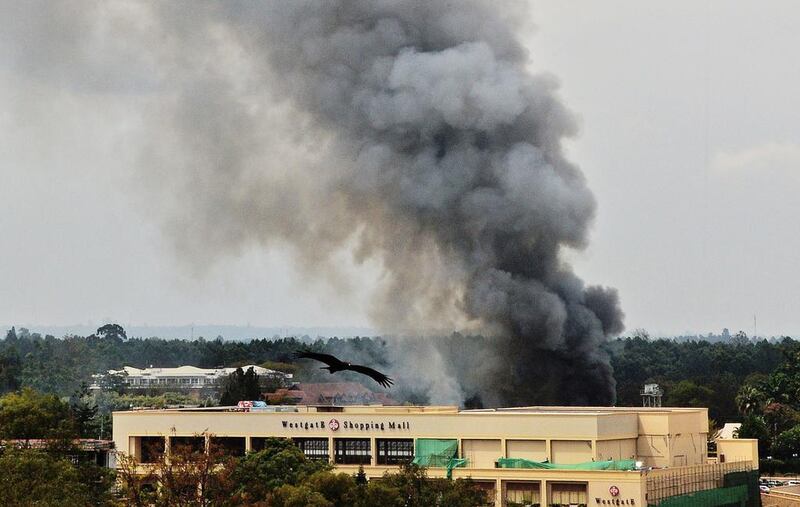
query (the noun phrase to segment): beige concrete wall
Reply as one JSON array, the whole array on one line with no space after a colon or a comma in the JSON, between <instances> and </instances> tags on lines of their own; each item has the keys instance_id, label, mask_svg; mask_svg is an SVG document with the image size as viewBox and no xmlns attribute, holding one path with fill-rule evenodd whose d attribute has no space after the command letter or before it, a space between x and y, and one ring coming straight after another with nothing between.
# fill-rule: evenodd
<instances>
[{"instance_id":1,"label":"beige concrete wall","mask_svg":"<svg viewBox=\"0 0 800 507\"><path fill-rule=\"evenodd\" d=\"M621 439L619 440L596 441L596 461L631 459L635 459L637 455L637 439Z\"/></svg>"},{"instance_id":2,"label":"beige concrete wall","mask_svg":"<svg viewBox=\"0 0 800 507\"><path fill-rule=\"evenodd\" d=\"M644 500L646 490L644 481L641 476L632 476L621 478L617 477L605 478L588 482L588 505L603 505L604 499L607 505L620 500L622 505L647 505ZM612 496L611 491L612 487L616 487L619 492L617 496ZM600 500L599 504L596 499ZM633 504L629 502L633 500Z\"/></svg>"},{"instance_id":3,"label":"beige concrete wall","mask_svg":"<svg viewBox=\"0 0 800 507\"><path fill-rule=\"evenodd\" d=\"M597 432L598 438L605 439L617 439L634 437L639 434L639 420L640 414L636 414L634 418L625 413L609 413L597 417Z\"/></svg>"},{"instance_id":4,"label":"beige concrete wall","mask_svg":"<svg viewBox=\"0 0 800 507\"><path fill-rule=\"evenodd\" d=\"M669 435L654 435L642 435L637 440L637 456L643 461L645 465L655 467L662 467L671 465L671 461L669 439Z\"/></svg>"},{"instance_id":5,"label":"beige concrete wall","mask_svg":"<svg viewBox=\"0 0 800 507\"><path fill-rule=\"evenodd\" d=\"M706 409L672 409L664 408L660 413L657 409L639 414L639 434L636 447L637 456L645 465L654 467L699 465L707 462L707 440L708 422Z\"/></svg>"},{"instance_id":6,"label":"beige concrete wall","mask_svg":"<svg viewBox=\"0 0 800 507\"><path fill-rule=\"evenodd\" d=\"M664 435L669 433L669 412L664 412L650 411L646 412L640 413L638 417L638 434L643 435L648 435L653 434Z\"/></svg>"},{"instance_id":7,"label":"beige concrete wall","mask_svg":"<svg viewBox=\"0 0 800 507\"><path fill-rule=\"evenodd\" d=\"M507 448L506 457L511 458L520 458L535 461L543 461L547 459L546 441L542 440L506 440L506 446Z\"/></svg>"},{"instance_id":8,"label":"beige concrete wall","mask_svg":"<svg viewBox=\"0 0 800 507\"><path fill-rule=\"evenodd\" d=\"M493 440L487 439L464 439L461 443L463 457L468 459L468 467L473 468L494 468L496 460L502 456L502 449L501 442L498 438Z\"/></svg>"},{"instance_id":9,"label":"beige concrete wall","mask_svg":"<svg viewBox=\"0 0 800 507\"><path fill-rule=\"evenodd\" d=\"M675 434L670 437L670 451L671 459L670 466L685 466L698 464L702 464L706 462L707 448L706 434L691 433Z\"/></svg>"},{"instance_id":10,"label":"beige concrete wall","mask_svg":"<svg viewBox=\"0 0 800 507\"><path fill-rule=\"evenodd\" d=\"M668 416L669 428L669 433L674 434L699 433L708 433L708 420L707 409L703 408L688 410L684 409L671 411Z\"/></svg>"},{"instance_id":11,"label":"beige concrete wall","mask_svg":"<svg viewBox=\"0 0 800 507\"><path fill-rule=\"evenodd\" d=\"M725 462L738 461L750 461L755 469L759 468L758 439L716 439L718 461L722 462L723 456Z\"/></svg>"},{"instance_id":12,"label":"beige concrete wall","mask_svg":"<svg viewBox=\"0 0 800 507\"><path fill-rule=\"evenodd\" d=\"M139 438L133 437L126 438L128 445L128 449L125 453L129 454L138 460L140 460L142 455L141 448L141 442ZM116 444L117 449L119 450L119 444Z\"/></svg>"},{"instance_id":13,"label":"beige concrete wall","mask_svg":"<svg viewBox=\"0 0 800 507\"><path fill-rule=\"evenodd\" d=\"M642 435L662 435L684 433L708 433L708 420L707 409L703 408L684 409L680 408L661 408L659 409L654 409L638 411L638 433Z\"/></svg>"},{"instance_id":14,"label":"beige concrete wall","mask_svg":"<svg viewBox=\"0 0 800 507\"><path fill-rule=\"evenodd\" d=\"M551 462L559 464L572 464L592 461L593 458L592 445L591 441L583 440L553 440L551 443Z\"/></svg>"}]
</instances>

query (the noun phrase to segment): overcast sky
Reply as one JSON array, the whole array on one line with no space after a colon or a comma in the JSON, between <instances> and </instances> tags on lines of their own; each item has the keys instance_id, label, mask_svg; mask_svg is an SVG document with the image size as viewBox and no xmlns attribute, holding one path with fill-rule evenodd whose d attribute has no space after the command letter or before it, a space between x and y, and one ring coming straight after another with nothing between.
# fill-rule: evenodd
<instances>
[{"instance_id":1,"label":"overcast sky","mask_svg":"<svg viewBox=\"0 0 800 507\"><path fill-rule=\"evenodd\" d=\"M560 79L563 101L581 117L581 133L567 144L571 158L581 166L600 205L588 249L568 256L585 281L618 287L628 329L644 328L655 334L720 331L724 327L753 333L753 317L757 314L759 335L800 334L800 274L796 260L800 247L800 73L796 53L800 45L800 4L791 1L573 2L534 0L531 9L536 29L522 35L531 51L531 70L551 72ZM18 325L91 323L113 320L128 324L226 323L271 326L366 326L371 283L380 274L373 265L359 266L343 258L357 293L348 295L296 272L285 250L252 248L226 257L203 269L185 266L164 234L159 208L137 179L142 147L140 100L149 78L132 66L118 79L136 81L135 93L121 85L107 89L80 88L59 78L60 74L24 68L12 55L20 53L0 51L0 323ZM16 21L8 16L0 21L4 46L25 39L23 30L8 30ZM125 44L124 32L108 50L118 55ZM175 191L176 202L193 198Z\"/></svg>"}]
</instances>

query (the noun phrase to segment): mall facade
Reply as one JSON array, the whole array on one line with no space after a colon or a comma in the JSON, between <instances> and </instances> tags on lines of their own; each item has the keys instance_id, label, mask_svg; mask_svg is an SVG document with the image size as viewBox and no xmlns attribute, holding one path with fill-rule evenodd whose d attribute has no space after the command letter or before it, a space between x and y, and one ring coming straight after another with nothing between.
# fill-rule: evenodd
<instances>
[{"instance_id":1,"label":"mall facade","mask_svg":"<svg viewBox=\"0 0 800 507\"><path fill-rule=\"evenodd\" d=\"M142 465L159 459L179 444L207 450L212 444L234 455L260 449L267 437L292 438L308 458L331 461L342 472L355 473L361 465L369 478L377 478L412 460L427 465L429 477L471 478L487 492L487 504L496 506L649 505L665 506L751 504L758 468L757 441L745 439L717 440L717 459L709 459L707 452L708 417L706 408L676 408L529 407L482 410L463 410L447 406L402 407L396 406L270 406L262 409L234 408L175 409L114 412L113 433L117 451L135 457Z\"/></svg>"}]
</instances>

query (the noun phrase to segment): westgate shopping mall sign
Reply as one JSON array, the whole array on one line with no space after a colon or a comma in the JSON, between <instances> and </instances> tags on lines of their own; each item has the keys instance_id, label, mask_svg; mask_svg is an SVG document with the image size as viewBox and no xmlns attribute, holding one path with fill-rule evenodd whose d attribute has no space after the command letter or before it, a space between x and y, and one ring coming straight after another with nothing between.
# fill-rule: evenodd
<instances>
[{"instance_id":1,"label":"westgate shopping mall sign","mask_svg":"<svg viewBox=\"0 0 800 507\"><path fill-rule=\"evenodd\" d=\"M327 429L331 431L345 430L354 431L373 432L378 431L382 432L391 431L410 431L410 422L406 421L391 421L387 422L363 421L354 421L346 419L340 421L334 418L327 421L323 420L313 421L297 421L281 420L282 428L288 429L307 430Z\"/></svg>"}]
</instances>

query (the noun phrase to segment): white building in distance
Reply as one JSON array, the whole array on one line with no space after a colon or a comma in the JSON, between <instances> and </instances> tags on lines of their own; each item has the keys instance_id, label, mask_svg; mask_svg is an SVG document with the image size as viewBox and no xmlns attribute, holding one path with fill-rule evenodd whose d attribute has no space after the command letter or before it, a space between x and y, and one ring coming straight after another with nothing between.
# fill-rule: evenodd
<instances>
[{"instance_id":1,"label":"white building in distance","mask_svg":"<svg viewBox=\"0 0 800 507\"><path fill-rule=\"evenodd\" d=\"M225 368L201 368L189 365L185 366L163 368L159 367L139 368L128 366L124 366L122 370L109 370L107 375L101 374L93 375L95 381L91 387L98 390L102 382L110 376L119 376L125 386L133 389L164 388L199 389L217 387L220 380L234 372L237 368L233 367ZM265 368L255 365L246 365L241 367L245 372L252 367L255 373L260 376L282 379L287 382L291 381L293 375L282 372Z\"/></svg>"}]
</instances>

